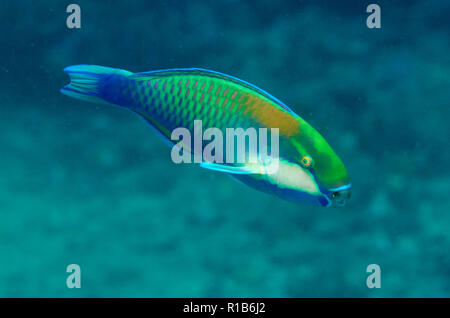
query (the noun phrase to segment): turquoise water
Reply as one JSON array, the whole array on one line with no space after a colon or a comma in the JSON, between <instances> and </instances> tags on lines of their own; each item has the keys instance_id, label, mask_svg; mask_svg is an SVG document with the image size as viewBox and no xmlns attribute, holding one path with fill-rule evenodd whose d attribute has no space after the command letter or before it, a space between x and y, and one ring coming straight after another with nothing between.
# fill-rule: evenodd
<instances>
[{"instance_id":1,"label":"turquoise water","mask_svg":"<svg viewBox=\"0 0 450 318\"><path fill-rule=\"evenodd\" d=\"M0 296L5 297L409 297L450 297L450 272L449 133L450 41L449 4L444 1L380 1L382 29L366 28L366 2L347 1L303 1L272 3L275 1L77 1L81 8L81 29L66 28L66 3L58 1L6 1L0 7L1 44L0 87ZM265 89L291 107L324 135L348 167L353 186L352 198L346 207L340 209L300 206L240 185L227 176L190 165L175 165L170 158L170 152L138 117L123 109L71 99L58 92L69 80L62 70L65 66L82 63L103 65L139 71L179 67L201 67L234 75ZM66 285L66 265L77 264L81 267L81 289L70 289ZM381 265L381 289L369 289L366 285L368 264Z\"/></svg>"}]
</instances>

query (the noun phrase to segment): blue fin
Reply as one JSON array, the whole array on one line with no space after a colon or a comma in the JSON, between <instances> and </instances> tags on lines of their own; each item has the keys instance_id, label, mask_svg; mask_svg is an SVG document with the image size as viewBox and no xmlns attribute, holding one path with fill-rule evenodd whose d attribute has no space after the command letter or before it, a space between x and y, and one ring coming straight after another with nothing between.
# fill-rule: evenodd
<instances>
[{"instance_id":1,"label":"blue fin","mask_svg":"<svg viewBox=\"0 0 450 318\"><path fill-rule=\"evenodd\" d=\"M215 163L203 162L199 164L202 168L233 174L261 174L260 169L258 169L258 165L245 165L239 166L227 164L221 164Z\"/></svg>"},{"instance_id":2,"label":"blue fin","mask_svg":"<svg viewBox=\"0 0 450 318\"><path fill-rule=\"evenodd\" d=\"M74 65L64 68L64 70L70 77L71 82L60 90L60 92L70 97L86 101L98 103L108 103L102 97L100 89L102 80L113 74L120 74L126 76L133 74L133 73L125 70L113 68L94 65Z\"/></svg>"}]
</instances>

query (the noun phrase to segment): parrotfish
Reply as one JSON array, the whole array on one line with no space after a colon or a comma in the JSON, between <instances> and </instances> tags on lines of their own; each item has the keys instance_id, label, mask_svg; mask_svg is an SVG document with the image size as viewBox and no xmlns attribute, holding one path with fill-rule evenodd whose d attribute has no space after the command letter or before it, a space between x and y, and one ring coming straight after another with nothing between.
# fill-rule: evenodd
<instances>
[{"instance_id":1,"label":"parrotfish","mask_svg":"<svg viewBox=\"0 0 450 318\"><path fill-rule=\"evenodd\" d=\"M281 101L258 87L235 77L214 71L196 68L173 69L136 73L120 69L93 65L75 65L64 68L70 78L70 83L61 89L62 94L86 101L116 105L126 108L136 113L147 121L156 133L170 144L174 144L170 134L178 127L185 127L194 134L194 120L201 120L205 129L214 127L221 129L239 127L245 129L249 127L273 129L277 128L279 132L278 169L273 173L265 173L265 169L255 169L232 164L202 163L201 167L225 173L237 180L260 191L272 194L286 200L308 205L327 206L344 206L351 195L351 185L347 171L342 161L318 131Z\"/></svg>"}]
</instances>

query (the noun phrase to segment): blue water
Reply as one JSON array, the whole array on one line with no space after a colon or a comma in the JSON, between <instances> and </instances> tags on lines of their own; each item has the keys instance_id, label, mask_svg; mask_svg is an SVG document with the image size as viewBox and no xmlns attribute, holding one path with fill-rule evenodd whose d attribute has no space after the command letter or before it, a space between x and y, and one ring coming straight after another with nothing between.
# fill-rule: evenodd
<instances>
[{"instance_id":1,"label":"blue water","mask_svg":"<svg viewBox=\"0 0 450 318\"><path fill-rule=\"evenodd\" d=\"M449 1L377 1L381 8L381 29L368 29L366 7L371 2L347 1L132 1L75 1L81 8L81 29L67 29L65 1L5 1L0 6L0 247L0 297L343 297L450 297L450 244L449 161L450 11ZM175 165L170 158L170 150L157 139L144 122L125 109L71 99L58 92L69 80L62 70L65 66L82 63L118 67L136 72L179 67L201 67L236 76L267 90L320 130L346 164L353 184L353 196L347 206L341 209L300 206L240 185L227 176L191 165ZM66 285L66 266L77 263L81 269L81 289L70 289ZM366 266L377 263L381 269L381 288L368 289Z\"/></svg>"}]
</instances>

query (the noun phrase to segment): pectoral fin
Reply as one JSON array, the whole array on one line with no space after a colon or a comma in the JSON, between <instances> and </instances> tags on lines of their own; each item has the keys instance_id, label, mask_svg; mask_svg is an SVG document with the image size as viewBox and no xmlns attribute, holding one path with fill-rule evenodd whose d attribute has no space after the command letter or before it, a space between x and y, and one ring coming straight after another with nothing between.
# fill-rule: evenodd
<instances>
[{"instance_id":1,"label":"pectoral fin","mask_svg":"<svg viewBox=\"0 0 450 318\"><path fill-rule=\"evenodd\" d=\"M223 164L213 163L203 162L199 164L202 168L233 174L260 174L264 173L264 169L263 171L260 166L256 164L239 165Z\"/></svg>"}]
</instances>

